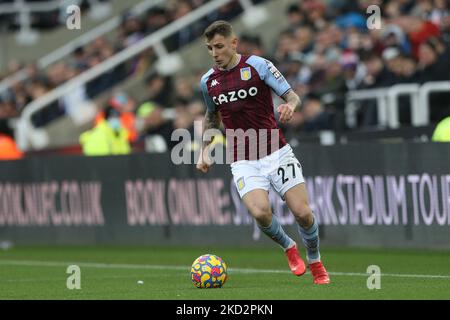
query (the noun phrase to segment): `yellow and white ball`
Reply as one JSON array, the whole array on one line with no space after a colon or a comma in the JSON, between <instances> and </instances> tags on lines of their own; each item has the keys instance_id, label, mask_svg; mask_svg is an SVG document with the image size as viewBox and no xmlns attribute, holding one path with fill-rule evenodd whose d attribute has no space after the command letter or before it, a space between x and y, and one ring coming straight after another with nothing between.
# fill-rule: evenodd
<instances>
[{"instance_id":1,"label":"yellow and white ball","mask_svg":"<svg viewBox=\"0 0 450 320\"><path fill-rule=\"evenodd\" d=\"M223 286L227 279L227 266L225 262L219 257L215 255L210 254L206 254L197 258L193 263L191 269L191 279L197 288L219 288Z\"/></svg>"}]
</instances>

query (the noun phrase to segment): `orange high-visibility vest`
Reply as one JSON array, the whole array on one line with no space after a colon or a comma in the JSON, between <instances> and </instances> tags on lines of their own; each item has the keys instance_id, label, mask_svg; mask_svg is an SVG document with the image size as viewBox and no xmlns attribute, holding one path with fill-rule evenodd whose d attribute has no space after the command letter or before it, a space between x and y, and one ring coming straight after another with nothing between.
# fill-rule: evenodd
<instances>
[{"instance_id":1,"label":"orange high-visibility vest","mask_svg":"<svg viewBox=\"0 0 450 320\"><path fill-rule=\"evenodd\" d=\"M120 114L120 118L122 126L128 131L129 135L128 139L131 143L137 140L139 135L135 127L135 117L134 113L130 112L124 112ZM104 119L104 112L102 111L97 114L95 121L95 124L98 124L100 120Z\"/></svg>"},{"instance_id":2,"label":"orange high-visibility vest","mask_svg":"<svg viewBox=\"0 0 450 320\"><path fill-rule=\"evenodd\" d=\"M21 159L23 156L22 152L18 149L16 144L14 140L9 136L2 134L0 134L0 160L12 160Z\"/></svg>"}]
</instances>

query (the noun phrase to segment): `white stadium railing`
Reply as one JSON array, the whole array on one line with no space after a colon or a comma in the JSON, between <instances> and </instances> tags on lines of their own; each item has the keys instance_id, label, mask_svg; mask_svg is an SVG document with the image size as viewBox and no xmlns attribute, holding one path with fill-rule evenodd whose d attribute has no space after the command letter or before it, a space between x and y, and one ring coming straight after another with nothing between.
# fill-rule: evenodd
<instances>
[{"instance_id":1,"label":"white stadium railing","mask_svg":"<svg viewBox=\"0 0 450 320\"><path fill-rule=\"evenodd\" d=\"M429 124L429 95L434 92L450 92L450 81L431 81L421 85L417 84L398 84L388 88L382 88L351 91L347 93L345 110L346 118L346 123L348 127L353 128L357 126L356 114L358 109L357 104L369 100L376 100L378 119L378 125L390 128L398 128L400 124L398 115L399 111L398 97L406 95L410 96L411 120L412 125L416 126L420 126Z\"/></svg>"},{"instance_id":2,"label":"white stadium railing","mask_svg":"<svg viewBox=\"0 0 450 320\"><path fill-rule=\"evenodd\" d=\"M428 123L429 119L429 95L434 92L450 92L450 81L441 81L437 82L428 82L424 84L421 88L419 92L418 104L420 107L417 111L417 118L416 122L420 125L424 125Z\"/></svg>"},{"instance_id":3,"label":"white stadium railing","mask_svg":"<svg viewBox=\"0 0 450 320\"><path fill-rule=\"evenodd\" d=\"M377 103L377 109L378 121L380 125L387 125L387 110L386 93L386 89L368 89L366 90L360 90L350 91L347 95L347 99L345 111L346 117L346 122L349 127L352 128L356 127L357 123L356 115L357 109L356 102L360 101L376 99Z\"/></svg>"},{"instance_id":4,"label":"white stadium railing","mask_svg":"<svg viewBox=\"0 0 450 320\"><path fill-rule=\"evenodd\" d=\"M162 42L163 40L211 13L232 0L212 0L179 19L158 30L142 39L134 45L123 50L92 68L84 72L35 100L25 106L20 118L18 120L16 125L15 136L19 148L24 151L32 149L41 149L46 147L49 142L49 137L45 130L34 127L31 120L32 115L67 94L117 66L149 48L154 47L159 60L158 65L158 70L170 73L176 72L182 65L181 57L177 54L168 54ZM262 8L251 5L252 3L247 0L239 0L244 10L244 17L248 15L249 9L259 13L255 19L262 23L267 14ZM255 27L256 21L246 22ZM246 23L245 18L242 22Z\"/></svg>"},{"instance_id":5,"label":"white stadium railing","mask_svg":"<svg viewBox=\"0 0 450 320\"><path fill-rule=\"evenodd\" d=\"M38 69L43 69L58 61L72 53L79 47L83 46L119 27L121 23L121 19L120 15L118 15L104 22L98 26L86 32L82 35L41 58L37 60L36 64ZM25 68L7 77L0 82L0 94L17 83L26 79L27 77L27 70ZM139 14L164 3L164 0L144 0L131 8L129 12L133 15ZM0 12L2 12L1 8L6 5L0 5ZM62 1L54 1L59 3L60 5Z\"/></svg>"},{"instance_id":6,"label":"white stadium railing","mask_svg":"<svg viewBox=\"0 0 450 320\"><path fill-rule=\"evenodd\" d=\"M410 95L410 103L412 119L417 118L413 114L417 113L418 104L418 100L419 84L398 84L391 87L387 90L387 123L388 127L393 128L397 128L400 126L398 113L399 114L398 100L399 96ZM413 120L412 123L415 125Z\"/></svg>"}]
</instances>

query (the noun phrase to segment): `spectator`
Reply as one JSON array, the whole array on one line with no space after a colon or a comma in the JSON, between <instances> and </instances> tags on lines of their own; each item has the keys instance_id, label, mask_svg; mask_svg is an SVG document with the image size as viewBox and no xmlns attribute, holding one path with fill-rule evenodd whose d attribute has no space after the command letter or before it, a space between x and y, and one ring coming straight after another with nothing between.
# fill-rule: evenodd
<instances>
[{"instance_id":1,"label":"spectator","mask_svg":"<svg viewBox=\"0 0 450 320\"><path fill-rule=\"evenodd\" d=\"M329 130L333 129L333 114L325 108L319 96L315 94L311 93L303 97L302 109L298 112L295 112L293 118L284 128L287 132L287 136L290 137L294 136L297 132L301 131L308 132L314 132L322 130Z\"/></svg>"},{"instance_id":2,"label":"spectator","mask_svg":"<svg viewBox=\"0 0 450 320\"><path fill-rule=\"evenodd\" d=\"M88 66L86 59L86 55L85 50L83 47L79 47L73 52L72 57L74 66L81 71L87 70Z\"/></svg>"},{"instance_id":3,"label":"spectator","mask_svg":"<svg viewBox=\"0 0 450 320\"><path fill-rule=\"evenodd\" d=\"M306 62L306 58L303 54L299 53L293 53L288 56L285 63L280 64L280 70L294 89L295 88L308 83L311 77L311 71L309 67Z\"/></svg>"},{"instance_id":4,"label":"spectator","mask_svg":"<svg viewBox=\"0 0 450 320\"><path fill-rule=\"evenodd\" d=\"M444 23L445 18L450 16L449 9L449 1L447 0L434 0L433 3L431 11L429 15L429 20L437 26L442 27Z\"/></svg>"},{"instance_id":5,"label":"spectator","mask_svg":"<svg viewBox=\"0 0 450 320\"><path fill-rule=\"evenodd\" d=\"M296 41L296 47L294 47L297 51L306 54L313 50L314 42L313 44L313 39L314 35L313 31L310 27L306 26L302 26L295 29L295 33L294 33Z\"/></svg>"},{"instance_id":6,"label":"spectator","mask_svg":"<svg viewBox=\"0 0 450 320\"><path fill-rule=\"evenodd\" d=\"M131 143L137 141L139 135L136 126L136 120L135 113L136 105L135 101L124 92L117 92L111 96L108 102L108 106L113 108L117 110L120 114L120 118L121 126L128 131L128 138ZM100 111L96 118L96 124L100 121L105 118L105 111Z\"/></svg>"},{"instance_id":7,"label":"spectator","mask_svg":"<svg viewBox=\"0 0 450 320\"><path fill-rule=\"evenodd\" d=\"M431 13L433 9L433 1L431 0L418 0L420 1L416 1L416 4L412 9L410 13L413 16L419 17L425 20L429 20Z\"/></svg>"},{"instance_id":8,"label":"spectator","mask_svg":"<svg viewBox=\"0 0 450 320\"><path fill-rule=\"evenodd\" d=\"M401 65L400 72L400 82L403 83L416 83L417 81L417 62L409 55L402 54L401 56L400 65Z\"/></svg>"},{"instance_id":9,"label":"spectator","mask_svg":"<svg viewBox=\"0 0 450 320\"><path fill-rule=\"evenodd\" d=\"M170 140L173 129L173 125L166 117L164 112L170 109L165 109L152 102L148 101L138 106L136 124L137 122L138 129L146 143L146 152L165 152L169 147L173 147L176 143Z\"/></svg>"},{"instance_id":10,"label":"spectator","mask_svg":"<svg viewBox=\"0 0 450 320\"><path fill-rule=\"evenodd\" d=\"M306 18L304 14L301 10L298 4L293 4L288 7L287 13L287 17L289 22L289 26L292 28L298 27L306 23Z\"/></svg>"},{"instance_id":11,"label":"spectator","mask_svg":"<svg viewBox=\"0 0 450 320\"><path fill-rule=\"evenodd\" d=\"M450 142L450 116L448 116L440 121L437 125L433 133L432 137L432 141L439 142Z\"/></svg>"},{"instance_id":12,"label":"spectator","mask_svg":"<svg viewBox=\"0 0 450 320\"><path fill-rule=\"evenodd\" d=\"M315 92L317 94L329 103L334 104L335 106L339 105L339 108L343 109L344 105L344 95L346 91L345 81L341 64L340 57L340 52L335 52L335 56L330 54L327 58L326 63L326 67L322 81L320 85Z\"/></svg>"},{"instance_id":13,"label":"spectator","mask_svg":"<svg viewBox=\"0 0 450 320\"><path fill-rule=\"evenodd\" d=\"M152 8L148 10L145 22L145 32L146 34L150 34L156 31L165 26L169 23L169 19L167 11L164 7L158 7L156 8Z\"/></svg>"},{"instance_id":14,"label":"spectator","mask_svg":"<svg viewBox=\"0 0 450 320\"><path fill-rule=\"evenodd\" d=\"M362 59L366 72L361 84L358 89L365 89L382 88L390 86L395 83L394 76L385 66L381 57L373 52L367 52L362 55ZM377 124L377 109L375 101L371 100L364 102L364 107L359 112L359 117L363 126L373 126Z\"/></svg>"},{"instance_id":15,"label":"spectator","mask_svg":"<svg viewBox=\"0 0 450 320\"><path fill-rule=\"evenodd\" d=\"M442 18L441 29L440 29L443 41L448 49L450 46L450 15Z\"/></svg>"},{"instance_id":16,"label":"spectator","mask_svg":"<svg viewBox=\"0 0 450 320\"><path fill-rule=\"evenodd\" d=\"M402 58L401 53L399 49L395 47L388 47L383 51L382 56L384 62L386 66L386 68L394 77L395 75L395 82L399 81L401 76L402 64L401 65Z\"/></svg>"},{"instance_id":17,"label":"spectator","mask_svg":"<svg viewBox=\"0 0 450 320\"><path fill-rule=\"evenodd\" d=\"M61 99L65 113L71 116L79 112L79 106L85 103L89 100L86 91L86 85L79 85L63 96ZM75 77L80 74L80 70L72 66L67 66L66 75L67 81Z\"/></svg>"},{"instance_id":18,"label":"spectator","mask_svg":"<svg viewBox=\"0 0 450 320\"><path fill-rule=\"evenodd\" d=\"M417 79L418 79L419 83L423 83L431 81L442 81L450 79L450 64L447 53L443 51L444 49L439 41L434 38L430 38L419 46L419 55ZM450 93L446 92L434 93L430 95L430 121L437 121L450 114Z\"/></svg>"},{"instance_id":19,"label":"spectator","mask_svg":"<svg viewBox=\"0 0 450 320\"><path fill-rule=\"evenodd\" d=\"M96 156L113 155L128 154L131 152L131 148L128 139L129 134L127 130L122 127L120 120L120 112L116 109L110 106L108 106L104 112L105 118L99 121L94 128L81 134L79 139L83 150L83 153L88 156Z\"/></svg>"},{"instance_id":20,"label":"spectator","mask_svg":"<svg viewBox=\"0 0 450 320\"><path fill-rule=\"evenodd\" d=\"M178 32L176 42L176 48L179 48L191 41L194 36L195 30L192 29L196 27L195 25L188 28L184 28ZM173 20L176 20L181 18L188 14L193 9L191 3L186 0L182 0L177 2L177 5L173 13Z\"/></svg>"},{"instance_id":21,"label":"spectator","mask_svg":"<svg viewBox=\"0 0 450 320\"><path fill-rule=\"evenodd\" d=\"M333 128L332 118L332 114L326 110L318 95L310 94L304 98L304 105L302 111L304 118L303 130L307 132L317 131L322 130L328 130Z\"/></svg>"},{"instance_id":22,"label":"spectator","mask_svg":"<svg viewBox=\"0 0 450 320\"><path fill-rule=\"evenodd\" d=\"M148 94L147 100L155 103L159 105L164 108L169 107L171 96L173 93L172 82L172 78L168 76L163 76L156 72L152 72L146 79L146 86Z\"/></svg>"},{"instance_id":23,"label":"spectator","mask_svg":"<svg viewBox=\"0 0 450 320\"><path fill-rule=\"evenodd\" d=\"M1 96L0 97L0 120L5 119L12 118L18 116L18 111L15 107L15 103L13 95L12 95L8 93Z\"/></svg>"},{"instance_id":24,"label":"spectator","mask_svg":"<svg viewBox=\"0 0 450 320\"><path fill-rule=\"evenodd\" d=\"M362 14L355 12L351 12L340 16L336 19L336 25L340 28L346 30L365 30L366 28L366 19Z\"/></svg>"},{"instance_id":25,"label":"spectator","mask_svg":"<svg viewBox=\"0 0 450 320\"><path fill-rule=\"evenodd\" d=\"M390 19L394 19L407 14L411 11L415 4L414 1L407 0L405 1L389 1L385 6L384 12L385 12L386 17Z\"/></svg>"},{"instance_id":26,"label":"spectator","mask_svg":"<svg viewBox=\"0 0 450 320\"><path fill-rule=\"evenodd\" d=\"M420 45L418 53L418 58L419 82L422 83L430 81L450 80L450 73L448 58L444 55L445 53L441 43L435 38L431 38L426 41Z\"/></svg>"},{"instance_id":27,"label":"spectator","mask_svg":"<svg viewBox=\"0 0 450 320\"><path fill-rule=\"evenodd\" d=\"M23 156L22 152L18 149L16 144L14 140L11 136L1 133L0 134L0 160L17 160L22 158Z\"/></svg>"},{"instance_id":28,"label":"spectator","mask_svg":"<svg viewBox=\"0 0 450 320\"><path fill-rule=\"evenodd\" d=\"M394 78L392 74L385 66L383 62L382 58L373 52L367 52L362 55L362 61L364 64L366 71L366 75L364 79L360 88L368 89L369 88L374 88L387 87L394 84Z\"/></svg>"},{"instance_id":29,"label":"spectator","mask_svg":"<svg viewBox=\"0 0 450 320\"><path fill-rule=\"evenodd\" d=\"M202 101L202 97L199 93L194 91L193 82L189 77L185 76L180 76L175 79L174 101L173 99L172 104L182 101L184 105L186 105L194 101L194 100L198 100Z\"/></svg>"},{"instance_id":30,"label":"spectator","mask_svg":"<svg viewBox=\"0 0 450 320\"><path fill-rule=\"evenodd\" d=\"M395 21L408 35L412 48L412 55L417 59L420 45L424 42L429 38L434 37L438 37L440 33L439 28L435 25L429 21L423 20L419 18L410 16L402 16Z\"/></svg>"},{"instance_id":31,"label":"spectator","mask_svg":"<svg viewBox=\"0 0 450 320\"><path fill-rule=\"evenodd\" d=\"M298 52L298 46L295 35L293 31L288 30L283 32L282 32L278 38L278 42L276 46L276 49L274 53L274 60L280 63L284 60L290 55L288 54L294 53L294 54Z\"/></svg>"},{"instance_id":32,"label":"spectator","mask_svg":"<svg viewBox=\"0 0 450 320\"><path fill-rule=\"evenodd\" d=\"M39 112L32 115L31 120L36 127L41 127L46 125L55 119L66 113L63 105L59 101L55 101L47 106ZM49 91L49 87L47 85L36 80L28 84L26 89L29 96L31 100L35 100L45 95Z\"/></svg>"},{"instance_id":33,"label":"spectator","mask_svg":"<svg viewBox=\"0 0 450 320\"><path fill-rule=\"evenodd\" d=\"M122 42L121 46L124 48L131 46L136 43L143 38L144 34L143 32L145 29L142 24L138 17L129 13L125 13L122 18L122 24L120 32Z\"/></svg>"},{"instance_id":34,"label":"spectator","mask_svg":"<svg viewBox=\"0 0 450 320\"><path fill-rule=\"evenodd\" d=\"M306 1L301 1L300 6L303 12L305 13L306 17L307 24L312 27L316 30L322 30L327 24L325 17L325 11L326 7L321 0L304 0Z\"/></svg>"},{"instance_id":35,"label":"spectator","mask_svg":"<svg viewBox=\"0 0 450 320\"><path fill-rule=\"evenodd\" d=\"M351 51L348 51L342 54L341 63L343 71L346 87L347 90L354 90L361 86L361 85L366 73L366 70L363 64L359 63L359 59L358 55Z\"/></svg>"},{"instance_id":36,"label":"spectator","mask_svg":"<svg viewBox=\"0 0 450 320\"><path fill-rule=\"evenodd\" d=\"M382 31L381 38L384 47L399 47L402 53L411 54L411 45L406 35L401 28L397 25L393 24L388 26Z\"/></svg>"},{"instance_id":37,"label":"spectator","mask_svg":"<svg viewBox=\"0 0 450 320\"><path fill-rule=\"evenodd\" d=\"M404 63L407 63L407 59L401 53L399 48L393 47L389 47L384 50L382 56L388 70L392 75L394 82L397 83L408 82L410 79L405 78L403 74L405 71L404 67L409 65ZM399 116L399 120L401 124L410 124L411 115L410 108L410 98L406 96L400 96L398 99ZM412 75L409 76L412 77Z\"/></svg>"}]
</instances>

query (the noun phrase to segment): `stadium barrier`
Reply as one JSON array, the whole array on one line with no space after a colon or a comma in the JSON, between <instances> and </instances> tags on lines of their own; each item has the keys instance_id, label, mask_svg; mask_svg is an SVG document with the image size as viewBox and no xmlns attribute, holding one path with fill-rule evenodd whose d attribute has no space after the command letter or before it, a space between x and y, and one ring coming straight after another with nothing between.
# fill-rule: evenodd
<instances>
[{"instance_id":1,"label":"stadium barrier","mask_svg":"<svg viewBox=\"0 0 450 320\"><path fill-rule=\"evenodd\" d=\"M168 245L193 244L197 245L270 246L272 242L261 234L239 199L228 165L215 165L206 176L197 171L194 165L173 165L169 154L135 154L127 156L103 157L68 156L64 157L33 157L18 161L0 162L0 240L22 245ZM354 144L343 146L326 146L306 145L294 149L302 164L312 207L321 227L321 242L323 246L429 248L450 248L450 144L426 143L405 143L401 144ZM295 222L284 202L271 189L270 194L271 204L282 225L298 240Z\"/></svg>"},{"instance_id":2,"label":"stadium barrier","mask_svg":"<svg viewBox=\"0 0 450 320\"><path fill-rule=\"evenodd\" d=\"M357 125L356 113L358 109L357 104L368 100L373 100L376 102L378 123L381 126L389 128L400 128L399 115L399 107L398 98L401 96L409 96L411 113L411 124L414 126L422 126L430 124L429 113L430 107L429 98L430 94L440 92L450 92L450 81L430 81L421 85L417 84L397 84L387 88L383 88L359 90L353 90L348 92L346 98L346 105L345 109L346 123L348 127L353 128Z\"/></svg>"}]
</instances>

